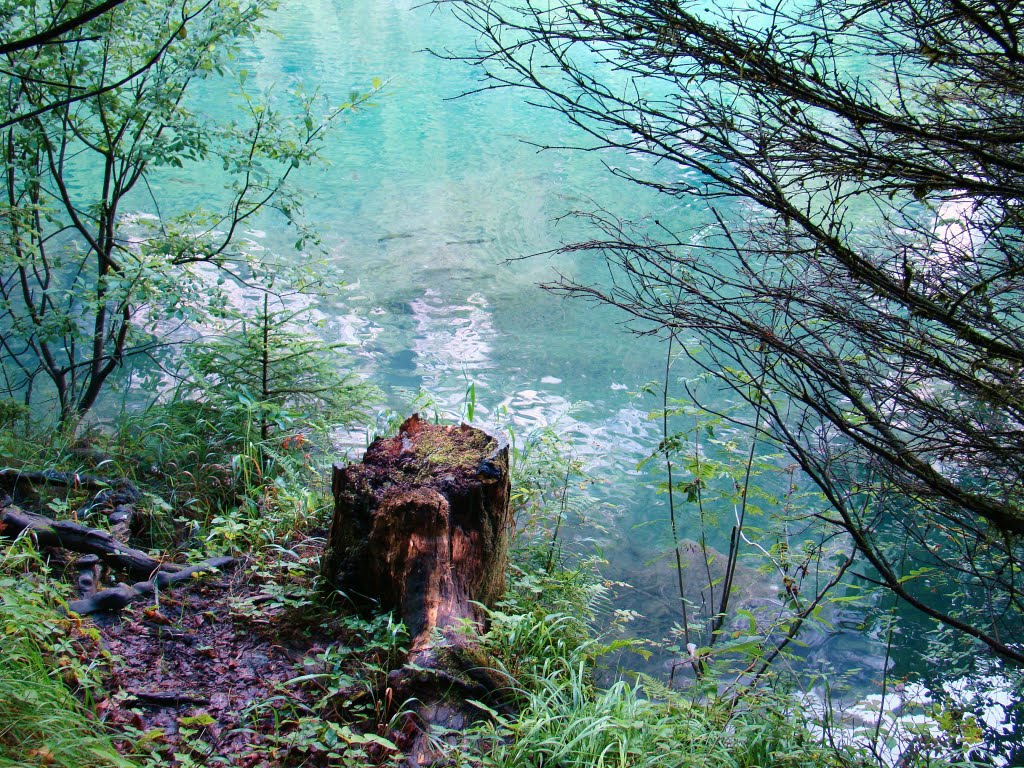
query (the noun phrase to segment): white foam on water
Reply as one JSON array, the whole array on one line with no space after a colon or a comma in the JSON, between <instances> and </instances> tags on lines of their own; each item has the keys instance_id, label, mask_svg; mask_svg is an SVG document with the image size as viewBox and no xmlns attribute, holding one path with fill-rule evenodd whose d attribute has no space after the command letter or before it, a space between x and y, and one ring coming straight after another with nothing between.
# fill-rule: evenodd
<instances>
[{"instance_id":1,"label":"white foam on water","mask_svg":"<svg viewBox=\"0 0 1024 768\"><path fill-rule=\"evenodd\" d=\"M823 691L805 692L794 696L794 703L804 713L818 722L810 727L815 736L831 739L836 745L869 748L878 758L881 766L892 768L902 765L906 755L919 750L938 762L985 758L988 765L1009 766L1009 746L995 744L991 737L996 736L1013 741L1013 684L1007 674L973 674L942 682L943 695L936 698L932 691L919 682L896 686L896 690L885 695L871 694L844 706L831 697L826 701ZM985 732L981 739L970 739L964 744L959 734L948 732L943 713L951 710L957 711L951 721L964 724L966 733L971 731L972 721Z\"/></svg>"},{"instance_id":2,"label":"white foam on water","mask_svg":"<svg viewBox=\"0 0 1024 768\"><path fill-rule=\"evenodd\" d=\"M439 384L444 373L461 370L484 369L491 367L492 343L496 336L490 313L486 308L486 302L451 303L429 288L421 298L415 299L409 303L416 325L412 348L416 355L417 370L430 378L430 383Z\"/></svg>"}]
</instances>

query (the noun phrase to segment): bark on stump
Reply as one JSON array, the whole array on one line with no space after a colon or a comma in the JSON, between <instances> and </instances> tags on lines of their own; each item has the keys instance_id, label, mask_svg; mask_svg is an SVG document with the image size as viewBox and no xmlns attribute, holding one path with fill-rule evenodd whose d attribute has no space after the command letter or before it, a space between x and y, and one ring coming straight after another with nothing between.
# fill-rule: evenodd
<instances>
[{"instance_id":1,"label":"bark on stump","mask_svg":"<svg viewBox=\"0 0 1024 768\"><path fill-rule=\"evenodd\" d=\"M511 519L509 508L510 479L507 443L470 426L433 426L415 415L402 424L397 437L375 440L360 464L333 467L335 510L324 559L324 577L358 603L395 611L410 632L411 644L407 665L389 675L390 698L397 704L415 698L417 714L396 737L414 765L432 764L439 755L429 744L430 729L462 730L482 713L465 700L488 700L501 683L490 676L462 627L467 622L483 630L484 616L479 604L491 606L503 595Z\"/></svg>"}]
</instances>

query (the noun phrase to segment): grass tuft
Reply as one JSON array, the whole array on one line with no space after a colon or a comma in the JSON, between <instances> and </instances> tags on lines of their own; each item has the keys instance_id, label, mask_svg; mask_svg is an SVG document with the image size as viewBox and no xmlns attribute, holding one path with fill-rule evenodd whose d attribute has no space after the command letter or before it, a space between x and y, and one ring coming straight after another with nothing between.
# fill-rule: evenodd
<instances>
[{"instance_id":1,"label":"grass tuft","mask_svg":"<svg viewBox=\"0 0 1024 768\"><path fill-rule=\"evenodd\" d=\"M46 567L25 537L4 551L0 564L0 633L5 638L0 645L0 767L51 766L74 768L130 768L134 764L118 754L110 740L89 709L75 694L85 697L99 686L98 668L84 644L89 639L76 622L56 612L62 597L46 575Z\"/></svg>"}]
</instances>

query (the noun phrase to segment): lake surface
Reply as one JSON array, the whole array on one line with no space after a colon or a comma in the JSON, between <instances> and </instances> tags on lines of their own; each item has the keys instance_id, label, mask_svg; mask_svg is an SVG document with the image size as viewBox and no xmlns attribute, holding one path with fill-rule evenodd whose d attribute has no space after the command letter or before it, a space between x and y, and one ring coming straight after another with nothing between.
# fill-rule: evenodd
<instances>
[{"instance_id":1,"label":"lake surface","mask_svg":"<svg viewBox=\"0 0 1024 768\"><path fill-rule=\"evenodd\" d=\"M604 207L625 218L652 212L684 223L688 207L611 176L605 165L647 162L617 153L537 150L533 143L568 146L583 140L557 114L526 105L523 93L506 89L462 97L480 85L474 69L429 55L427 49L465 50L473 44L472 34L444 12L405 2L319 1L291 4L273 20L279 36L264 36L239 64L249 72L249 85L281 89L298 79L340 103L378 77L386 84L372 106L346 118L329 143L327 169L304 174L302 184L314 198L305 207L347 284L323 306L329 339L348 341L355 368L385 388L393 405L404 408L412 391L426 390L442 414L464 414L467 386L474 384L476 422L509 424L522 442L535 430L552 426L600 482L590 490L598 501L587 510L594 525L579 526L575 517L566 534L580 553L599 553L608 560L606 575L633 585L621 589L615 605L641 614L632 625L638 634L662 638L679 618L665 500L652 489L662 479L660 462L636 469L661 439L661 424L648 418L661 400L636 394L644 384L664 377L665 342L629 333L617 311L557 297L537 288L558 273L588 276L602 267L594 262L528 256L573 240L582 232L572 220L558 220L571 210ZM864 676L875 676L882 657L877 643L860 632L841 632L828 646L865 667ZM260 247L287 254L295 237L270 220L247 235ZM699 536L697 512L692 506L679 509L682 538ZM656 654L647 671L667 673L671 654ZM713 546L726 546L729 520L709 534ZM203 95L199 105L217 110L224 95L215 91ZM762 583L763 598L775 587Z\"/></svg>"},{"instance_id":2,"label":"lake surface","mask_svg":"<svg viewBox=\"0 0 1024 768\"><path fill-rule=\"evenodd\" d=\"M635 394L647 383L664 377L665 342L629 333L616 311L554 296L536 287L560 274L590 276L603 267L593 261L524 256L550 250L581 235L577 223L558 219L574 209L605 208L626 219L650 212L683 224L691 214L686 206L615 178L605 167L645 163L639 158L604 152L538 151L530 142L566 146L581 140L557 114L525 105L522 93L506 89L459 98L480 85L474 69L429 55L425 49L465 50L473 44L471 33L445 13L407 0L315 0L287 3L272 21L279 34L262 36L237 64L248 72L250 86L281 91L299 80L339 103L380 77L385 84L374 105L346 118L330 140L327 168L304 173L300 181L311 198L304 207L347 284L321 306L328 340L348 342L352 367L385 389L391 406L405 409L413 392L427 391L436 410L454 419L465 413L467 387L474 384L476 422L512 426L521 445L536 429L553 428L600 482L589 489L597 501L587 507L588 525L573 516L563 533L578 553L601 553L606 577L633 585L619 588L613 607L638 613L629 628L639 636L663 639L679 618L666 502L652 488L663 480L660 462L636 469L661 440L661 424L648 418L661 399ZM818 635L806 662L863 693L876 688L887 661L882 639L864 631L862 615L839 616L834 633ZM294 233L268 218L246 233L253 245L293 258ZM223 84L210 83L199 95L197 109L216 112L227 102ZM682 538L700 536L698 513L692 504L678 508ZM761 601L776 597L780 587L750 571L745 582ZM660 651L643 668L667 678L674 655ZM720 529L707 532L712 546L725 548L732 510L725 511ZM167 182L170 195L201 194L201 186L180 179ZM899 673L911 673L918 662L898 649L890 661ZM695 374L677 366L674 378Z\"/></svg>"},{"instance_id":3,"label":"lake surface","mask_svg":"<svg viewBox=\"0 0 1024 768\"><path fill-rule=\"evenodd\" d=\"M612 607L637 614L628 629L637 636L663 639L680 620L667 503L653 488L665 479L660 461L636 468L659 445L662 424L647 415L660 407L660 397L636 394L648 383L664 378L665 341L630 333L617 311L544 293L537 285L560 274L596 277L605 267L593 260L529 256L577 239L583 232L566 213L602 207L626 219L653 213L682 227L694 216L688 206L613 177L606 166L633 168L648 161L618 153L536 149L535 143L559 146L578 144L582 138L555 113L526 105L523 93L507 89L462 96L481 85L473 68L431 56L426 49L464 51L473 46L472 34L447 14L408 0L315 0L287 3L271 22L279 34L261 36L236 64L247 70L249 88L273 88L278 95L299 80L338 104L379 77L385 84L373 105L347 117L332 136L326 155L330 167L304 172L299 181L309 196L305 216L320 231L331 261L346 283L319 307L328 340L348 342L351 367L383 388L392 408L405 409L417 391L432 398L427 410L455 420L467 413L466 390L473 384L475 422L512 428L521 447L537 431L552 428L598 481L586 491L595 499L571 516L560 532L578 555L600 554L606 578L631 584L618 588ZM884 637L867 630L863 613L834 615L834 631L816 633L803 661L803 672L819 670L833 683L843 679L857 696L877 690L887 664L897 676L915 678L923 671L917 649L885 651ZM267 217L245 233L252 246L301 260L291 248L296 236L279 221ZM997 670L945 683L948 697L986 695L1002 686ZM748 600L777 601L781 586L749 569L739 579ZM198 110L221 114L231 89L223 83L204 83L195 102ZM207 182L168 177L162 191L181 200L203 194ZM666 678L676 655L660 650L646 663L634 656L626 664ZM681 538L700 537L700 520L694 504L677 506ZM725 508L707 538L719 550L727 545L733 510ZM364 435L346 436L356 459ZM694 376L679 362L672 378Z\"/></svg>"}]
</instances>

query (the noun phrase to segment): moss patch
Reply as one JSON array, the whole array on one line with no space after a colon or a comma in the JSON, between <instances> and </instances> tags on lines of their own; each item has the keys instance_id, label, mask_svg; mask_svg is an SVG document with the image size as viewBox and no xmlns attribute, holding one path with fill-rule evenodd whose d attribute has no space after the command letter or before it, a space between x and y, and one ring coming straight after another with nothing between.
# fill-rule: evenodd
<instances>
[{"instance_id":1,"label":"moss patch","mask_svg":"<svg viewBox=\"0 0 1024 768\"><path fill-rule=\"evenodd\" d=\"M475 429L456 427L429 427L417 436L414 449L416 458L434 465L439 465L453 470L475 472L481 460L488 456L497 446L497 441L485 433Z\"/></svg>"}]
</instances>

